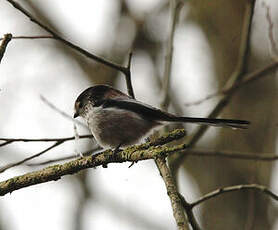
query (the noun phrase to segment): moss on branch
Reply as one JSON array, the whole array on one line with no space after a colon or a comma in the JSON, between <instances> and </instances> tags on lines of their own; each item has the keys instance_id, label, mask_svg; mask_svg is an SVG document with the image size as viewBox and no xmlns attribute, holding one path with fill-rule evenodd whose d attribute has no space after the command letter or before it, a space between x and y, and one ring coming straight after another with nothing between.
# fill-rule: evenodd
<instances>
[{"instance_id":1,"label":"moss on branch","mask_svg":"<svg viewBox=\"0 0 278 230\"><path fill-rule=\"evenodd\" d=\"M153 141L143 144L129 147L119 152L114 154L111 150L107 150L98 154L80 158L63 164L59 164L47 167L43 169L18 176L9 179L0 183L0 196L4 196L5 194L10 193L16 190L33 185L44 183L49 181L58 180L63 176L67 175L74 174L82 170L89 168L93 168L99 166L105 166L110 163L135 162L143 160L152 159L159 157L163 157L167 156L172 153L182 150L186 148L185 144L176 145L171 147L164 145L175 140L177 140L185 136L186 132L182 129L179 129L167 134Z\"/></svg>"}]
</instances>

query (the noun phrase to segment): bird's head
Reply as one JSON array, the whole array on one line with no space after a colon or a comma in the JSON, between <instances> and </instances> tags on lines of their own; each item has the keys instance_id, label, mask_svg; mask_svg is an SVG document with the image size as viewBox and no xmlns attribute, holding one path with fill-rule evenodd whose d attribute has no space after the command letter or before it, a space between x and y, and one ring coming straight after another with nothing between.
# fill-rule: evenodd
<instances>
[{"instance_id":1,"label":"bird's head","mask_svg":"<svg viewBox=\"0 0 278 230\"><path fill-rule=\"evenodd\" d=\"M105 101L105 100L112 99L125 99L130 98L129 96L125 94L120 91L113 88L107 85L95 85L95 86L88 88L81 93L75 101L74 110L75 108L74 117L75 118L79 116L85 118L88 113L90 108L93 107L97 107L102 105Z\"/></svg>"}]
</instances>

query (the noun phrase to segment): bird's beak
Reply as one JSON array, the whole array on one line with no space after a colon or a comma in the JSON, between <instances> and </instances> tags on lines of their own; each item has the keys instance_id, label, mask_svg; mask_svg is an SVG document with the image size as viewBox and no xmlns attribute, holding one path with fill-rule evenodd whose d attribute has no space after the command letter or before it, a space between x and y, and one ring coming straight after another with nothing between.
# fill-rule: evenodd
<instances>
[{"instance_id":1,"label":"bird's beak","mask_svg":"<svg viewBox=\"0 0 278 230\"><path fill-rule=\"evenodd\" d=\"M77 111L75 112L73 117L75 118L79 116L79 113Z\"/></svg>"}]
</instances>

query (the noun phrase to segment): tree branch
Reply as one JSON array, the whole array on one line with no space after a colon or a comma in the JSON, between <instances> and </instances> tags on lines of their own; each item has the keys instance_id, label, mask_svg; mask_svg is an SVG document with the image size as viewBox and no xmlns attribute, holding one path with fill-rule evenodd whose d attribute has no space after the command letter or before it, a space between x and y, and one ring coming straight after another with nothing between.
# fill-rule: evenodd
<instances>
[{"instance_id":1,"label":"tree branch","mask_svg":"<svg viewBox=\"0 0 278 230\"><path fill-rule=\"evenodd\" d=\"M32 14L22 7L19 3L14 1L15 0L5 0L7 1L15 8L25 15L26 16L33 22L42 28L53 36L53 39L55 39L63 43L73 49L77 51L87 57L105 65L110 67L123 73L128 81L131 81L130 76L130 64L126 67L117 64L110 61L108 61L101 57L95 55L82 48L67 40L62 37L55 32L47 26L42 23L35 18ZM132 87L127 89L130 91L131 95L134 95L132 88ZM129 58L131 59L131 54Z\"/></svg>"},{"instance_id":2,"label":"tree branch","mask_svg":"<svg viewBox=\"0 0 278 230\"><path fill-rule=\"evenodd\" d=\"M0 173L1 173L13 167L18 166L28 161L40 156L45 153L54 148L64 143L65 142L70 141L75 139L75 137L70 137L66 138L54 138L50 139L46 138L40 139L27 139L17 138L19 139L13 138L0 138L0 141L5 141L4 143L0 144L0 147L10 144L14 142L55 142L54 144L42 151L26 158L22 160L12 163L10 163L0 168ZM91 135L83 135L78 138L93 138L93 136Z\"/></svg>"},{"instance_id":3,"label":"tree branch","mask_svg":"<svg viewBox=\"0 0 278 230\"><path fill-rule=\"evenodd\" d=\"M166 50L165 61L165 65L162 83L162 89L163 95L162 99L161 106L162 109L166 109L168 107L169 103L169 95L170 77L172 68L172 64L174 45L174 37L177 23L179 16L179 14L184 3L184 2L177 0L172 0L170 1L171 19L170 32L167 43Z\"/></svg>"},{"instance_id":4,"label":"tree branch","mask_svg":"<svg viewBox=\"0 0 278 230\"><path fill-rule=\"evenodd\" d=\"M57 158L47 160L39 162L29 163L25 165L30 166L32 166L30 167L35 166L46 165L52 163L56 163L60 161L62 161L74 159L79 157L80 156L75 153L70 155ZM91 154L98 150L100 150L102 149L98 146L97 146L94 148L81 153L82 156L86 156L93 155Z\"/></svg>"},{"instance_id":5,"label":"tree branch","mask_svg":"<svg viewBox=\"0 0 278 230\"><path fill-rule=\"evenodd\" d=\"M54 38L53 36L45 35L40 35L36 36L12 36L11 40L18 39L54 39ZM3 37L4 38L0 38L0 42L1 41L5 38Z\"/></svg>"},{"instance_id":6,"label":"tree branch","mask_svg":"<svg viewBox=\"0 0 278 230\"><path fill-rule=\"evenodd\" d=\"M131 51L129 54L129 55L127 67L126 66L127 72L125 74L126 86L127 84L127 89L129 96L130 96L135 99L135 96L131 80L131 69L130 71L131 67L132 53Z\"/></svg>"},{"instance_id":7,"label":"tree branch","mask_svg":"<svg viewBox=\"0 0 278 230\"><path fill-rule=\"evenodd\" d=\"M10 143L15 142L50 142L61 141L65 141L63 142L74 140L75 138L73 135L72 137L60 138L28 138L0 138L0 141L5 141ZM78 137L81 139L87 138L91 138L94 136L92 135L82 135Z\"/></svg>"},{"instance_id":8,"label":"tree branch","mask_svg":"<svg viewBox=\"0 0 278 230\"><path fill-rule=\"evenodd\" d=\"M185 151L184 150L184 154L192 156L212 157L217 157L234 159L247 160L266 161L271 161L278 160L278 155L272 154L268 154L260 153L262 154L245 153L227 152L217 151L201 150L189 149Z\"/></svg>"},{"instance_id":9,"label":"tree branch","mask_svg":"<svg viewBox=\"0 0 278 230\"><path fill-rule=\"evenodd\" d=\"M193 208L198 205L205 201L220 195L226 193L235 191L246 190L256 190L265 194L269 196L273 199L277 201L278 201L278 195L274 194L274 193L264 186L256 184L248 184L246 185L238 185L221 188L207 194L195 201L190 204L191 208Z\"/></svg>"},{"instance_id":10,"label":"tree branch","mask_svg":"<svg viewBox=\"0 0 278 230\"><path fill-rule=\"evenodd\" d=\"M189 203L185 201L184 197L180 194L179 195L181 201L184 209L185 209L190 223L193 229L194 230L200 230L200 227L199 227L193 214L193 208L208 200L225 193L243 190L256 190L263 193L273 199L277 201L278 201L278 195L277 195L264 186L256 184L247 184L245 185L238 185L221 188L207 194L201 197L197 200L195 202Z\"/></svg>"},{"instance_id":11,"label":"tree branch","mask_svg":"<svg viewBox=\"0 0 278 230\"><path fill-rule=\"evenodd\" d=\"M243 25L241 42L240 47L239 53L238 62L234 71L229 80L226 84L224 88L225 89L232 87L240 82L243 77L246 73L247 65L246 65L250 47L251 28L253 16L254 14L255 0L251 0L246 3L247 4L245 12L245 16ZM208 118L213 118L218 116L222 111L229 103L231 101L232 97L237 90L232 90L221 99L209 115ZM189 149L195 146L195 145L208 129L208 126L200 126L195 132L192 136L188 142ZM184 154L182 155L177 155L172 161L170 166L174 173L176 174L186 155Z\"/></svg>"},{"instance_id":12,"label":"tree branch","mask_svg":"<svg viewBox=\"0 0 278 230\"><path fill-rule=\"evenodd\" d=\"M179 195L180 199L182 203L184 210L186 211L189 223L190 223L193 230L201 230L201 229L198 224L193 212L191 204L186 201L184 197L180 194Z\"/></svg>"},{"instance_id":13,"label":"tree branch","mask_svg":"<svg viewBox=\"0 0 278 230\"><path fill-rule=\"evenodd\" d=\"M6 50L8 44L11 40L12 38L12 34L5 34L3 38L2 42L0 46L0 64L1 62L1 61L3 57Z\"/></svg>"},{"instance_id":14,"label":"tree branch","mask_svg":"<svg viewBox=\"0 0 278 230\"><path fill-rule=\"evenodd\" d=\"M196 105L200 104L207 100L211 99L217 96L223 95L227 95L233 91L234 91L234 93L245 86L255 81L263 78L269 76L269 72L270 73L276 70L278 66L278 61L275 61L271 63L266 65L248 74L244 75L243 80L229 87L230 88L223 89L215 93L208 95L204 98L190 103L185 103L185 106L189 106Z\"/></svg>"},{"instance_id":15,"label":"tree branch","mask_svg":"<svg viewBox=\"0 0 278 230\"><path fill-rule=\"evenodd\" d=\"M176 221L179 230L189 229L189 227L186 220L180 197L179 197L177 189L174 181L169 168L168 167L165 158L159 158L159 157L155 159L155 161L158 169L159 169L161 177L162 177L166 187L167 193L170 199L172 207L174 217Z\"/></svg>"},{"instance_id":16,"label":"tree branch","mask_svg":"<svg viewBox=\"0 0 278 230\"><path fill-rule=\"evenodd\" d=\"M115 154L110 150L105 151L95 155L90 156L77 159L64 164L51 166L38 171L36 171L12 178L9 179L0 183L0 196L7 194L19 189L33 185L43 183L54 180L59 180L62 176L76 173L84 169L96 167L101 165L105 166L110 163L120 163L129 161L134 162L143 160L152 159L156 157L165 157L174 152L183 150L187 147L185 144L177 145L172 147L162 146L168 143L181 138L185 136L186 132L183 130L174 130L173 132L166 134L159 138L151 142L127 148L122 151Z\"/></svg>"},{"instance_id":17,"label":"tree branch","mask_svg":"<svg viewBox=\"0 0 278 230\"><path fill-rule=\"evenodd\" d=\"M169 103L169 86L171 73L173 53L173 49L174 37L179 13L184 3L178 0L170 0L170 31L169 36L167 42L164 73L162 83L162 89L163 95L161 103L161 107L163 110L167 110ZM167 192L171 202L173 213L178 229L189 229L189 227L181 204L181 200L179 196L175 181L168 166L167 166L165 158L156 158L155 161L156 165L165 184Z\"/></svg>"},{"instance_id":18,"label":"tree branch","mask_svg":"<svg viewBox=\"0 0 278 230\"><path fill-rule=\"evenodd\" d=\"M77 124L85 128L87 128L89 127L85 124L75 119L74 119L72 115L71 116L57 107L43 96L41 95L40 94L40 99L48 106L52 109L60 114L64 117L76 124Z\"/></svg>"},{"instance_id":19,"label":"tree branch","mask_svg":"<svg viewBox=\"0 0 278 230\"><path fill-rule=\"evenodd\" d=\"M6 165L0 168L0 173L2 173L8 169L12 168L13 167L18 166L30 160L40 156L45 153L58 146L62 144L63 143L65 142L63 141L58 141L56 142L52 145L44 150L39 152L40 153L37 153L22 160L12 163Z\"/></svg>"}]
</instances>

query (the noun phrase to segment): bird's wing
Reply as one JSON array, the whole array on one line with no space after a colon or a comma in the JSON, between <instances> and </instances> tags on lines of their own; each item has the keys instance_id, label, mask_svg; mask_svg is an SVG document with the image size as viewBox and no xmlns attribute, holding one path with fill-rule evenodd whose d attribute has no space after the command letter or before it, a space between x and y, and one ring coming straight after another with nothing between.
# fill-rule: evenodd
<instances>
[{"instance_id":1,"label":"bird's wing","mask_svg":"<svg viewBox=\"0 0 278 230\"><path fill-rule=\"evenodd\" d=\"M124 100L126 99L121 100L105 99L102 104L103 108L107 108L111 107L124 110L131 111L143 117L144 117L144 119L160 121L173 121L174 115L167 113L151 106L147 104L145 104L136 100L132 99Z\"/></svg>"},{"instance_id":2,"label":"bird's wing","mask_svg":"<svg viewBox=\"0 0 278 230\"><path fill-rule=\"evenodd\" d=\"M160 110L151 106L135 100L134 99L122 100L118 100L108 99L103 101L102 105L105 109L111 107L129 111L131 111L139 115L145 119L153 121L160 121L179 122L196 123L201 125L205 125L223 127L246 129L250 123L250 122L243 120L226 119L206 118L184 117L179 117L166 112Z\"/></svg>"}]
</instances>

